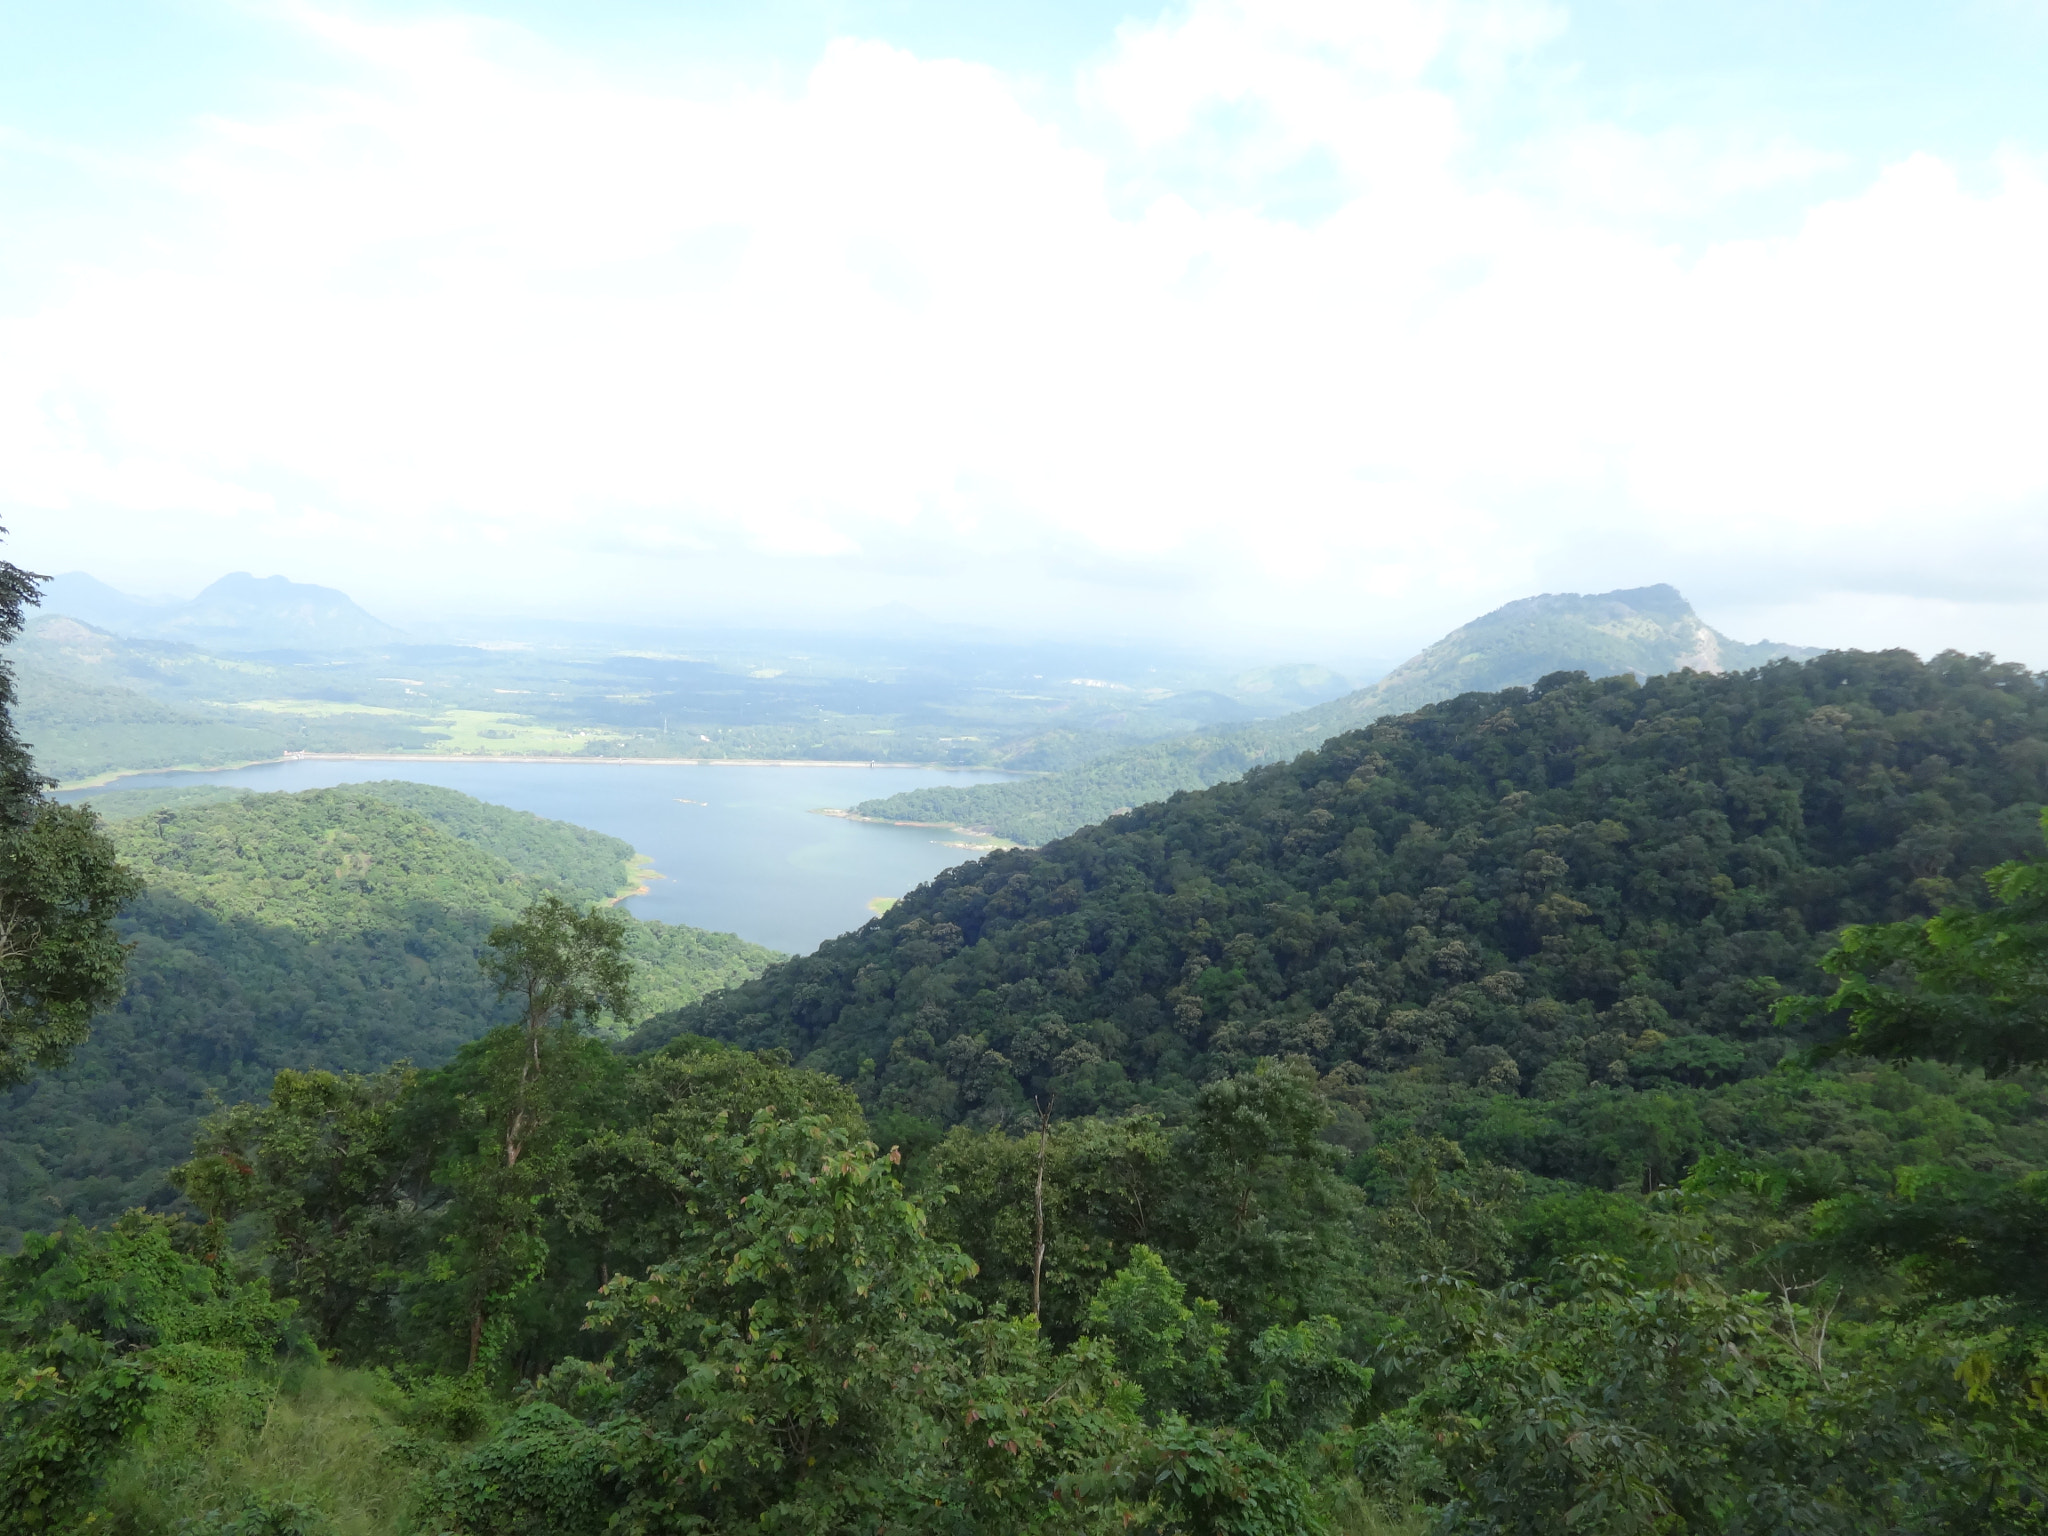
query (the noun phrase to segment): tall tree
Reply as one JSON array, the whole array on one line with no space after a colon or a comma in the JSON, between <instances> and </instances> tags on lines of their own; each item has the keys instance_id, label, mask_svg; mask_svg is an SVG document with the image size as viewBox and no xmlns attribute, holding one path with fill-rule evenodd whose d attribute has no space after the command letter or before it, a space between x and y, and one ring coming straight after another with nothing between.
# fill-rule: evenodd
<instances>
[{"instance_id":1,"label":"tall tree","mask_svg":"<svg viewBox=\"0 0 2048 1536\"><path fill-rule=\"evenodd\" d=\"M521 1003L522 1020L481 1040L474 1055L483 1086L475 1105L486 1118L483 1135L454 1177L465 1213L454 1235L458 1267L468 1280L469 1366L475 1367L484 1349L487 1316L530 1286L545 1264L548 1247L540 1232L539 1205L564 1171L565 1146L557 1132L562 1108L592 1081L593 1060L579 1037L581 1028L608 1013L625 1021L635 1009L625 918L614 910L593 906L587 912L548 892L512 921L491 930L481 964L502 995Z\"/></svg>"},{"instance_id":2,"label":"tall tree","mask_svg":"<svg viewBox=\"0 0 2048 1536\"><path fill-rule=\"evenodd\" d=\"M141 883L120 863L90 810L56 805L43 793L53 782L36 772L29 745L20 740L13 719L15 694L12 664L0 659L0 1087L23 1081L36 1069L58 1066L88 1034L92 1015L120 995L125 951L111 924L121 906L141 891ZM0 560L0 646L12 641L22 630L27 608L38 603L41 577Z\"/></svg>"},{"instance_id":3,"label":"tall tree","mask_svg":"<svg viewBox=\"0 0 2048 1536\"><path fill-rule=\"evenodd\" d=\"M582 913L559 896L548 892L510 923L493 928L486 939L489 951L480 962L503 996L522 1002L521 1061L504 1131L503 1150L506 1167L516 1166L528 1138L546 1112L540 1099L545 1087L545 1046L550 1030L565 1035L609 1012L624 1021L633 1011L633 979L624 918L613 910L594 906Z\"/></svg>"}]
</instances>

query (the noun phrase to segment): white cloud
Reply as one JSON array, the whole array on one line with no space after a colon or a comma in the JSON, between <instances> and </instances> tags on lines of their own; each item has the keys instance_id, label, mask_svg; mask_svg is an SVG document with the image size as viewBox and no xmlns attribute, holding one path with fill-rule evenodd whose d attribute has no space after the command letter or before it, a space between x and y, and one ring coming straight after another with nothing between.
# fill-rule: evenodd
<instances>
[{"instance_id":1,"label":"white cloud","mask_svg":"<svg viewBox=\"0 0 2048 1536\"><path fill-rule=\"evenodd\" d=\"M1533 588L1671 579L1705 597L1894 589L1899 571L1952 587L1998 565L2011 613L2048 595L1992 553L2048 505L2048 385L2036 363L2048 341L2048 196L2038 167L2014 158L1980 191L1931 158L1910 159L1780 235L1683 250L1657 233L1656 216L1799 180L1832 161L1799 144L1731 145L1588 122L1530 141L1499 178L1473 169L1465 92L1490 91L1562 23L1554 7L1208 2L1125 32L1080 85L1084 127L1059 126L994 69L842 40L794 90L683 96L622 87L477 24L382 25L308 7L304 26L363 66L362 83L264 121L219 122L155 173L176 214L137 212L131 240L76 254L63 299L0 321L0 497L31 550L62 544L61 512L92 515L134 563L247 564L193 530L219 516L272 566L403 595L425 572L390 556L427 545L468 552L430 574L520 592L654 594L683 567L729 572L708 600L809 604L828 578L851 608L924 570L998 577L959 611L1001 617L1074 607L1139 623L1232 622L1402 640ZM1325 205L1308 221L1267 211L1272 185L1322 166ZM119 554L77 550L59 560L118 575Z\"/></svg>"}]
</instances>

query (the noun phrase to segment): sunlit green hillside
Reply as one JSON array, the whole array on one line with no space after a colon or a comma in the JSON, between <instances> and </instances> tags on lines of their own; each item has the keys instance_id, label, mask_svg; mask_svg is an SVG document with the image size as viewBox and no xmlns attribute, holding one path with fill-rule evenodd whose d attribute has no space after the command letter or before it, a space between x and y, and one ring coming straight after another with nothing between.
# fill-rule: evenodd
<instances>
[{"instance_id":1,"label":"sunlit green hillside","mask_svg":"<svg viewBox=\"0 0 2048 1536\"><path fill-rule=\"evenodd\" d=\"M162 1171L181 1156L197 1115L211 1099L261 1095L280 1066L366 1069L396 1058L437 1063L504 1014L476 967L484 933L548 889L580 902L607 900L626 888L631 847L618 839L428 786L393 782L294 794L245 795L198 805L160 804L110 825L123 859L150 883L121 923L133 945L126 995L68 1067L9 1094L0 1134L0 1227L12 1230L68 1213L95 1218L166 1195ZM775 954L731 936L637 921L629 928L644 1011L672 1008L759 972ZM106 796L115 815L153 791Z\"/></svg>"}]
</instances>

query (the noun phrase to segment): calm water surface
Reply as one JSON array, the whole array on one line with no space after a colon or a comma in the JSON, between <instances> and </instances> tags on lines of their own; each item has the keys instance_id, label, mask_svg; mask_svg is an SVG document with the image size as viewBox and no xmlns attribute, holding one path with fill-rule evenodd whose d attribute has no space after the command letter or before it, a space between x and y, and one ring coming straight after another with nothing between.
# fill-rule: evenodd
<instances>
[{"instance_id":1,"label":"calm water surface","mask_svg":"<svg viewBox=\"0 0 2048 1536\"><path fill-rule=\"evenodd\" d=\"M381 779L401 779L453 788L482 800L599 830L630 842L663 877L624 905L641 917L728 932L786 952L801 953L868 920L873 898L899 896L974 853L945 844L951 833L859 823L815 814L819 807L839 807L917 787L1002 780L1001 774L906 768L761 767L618 764L307 760L210 773L160 773L126 777L106 789L218 783L265 791L301 790Z\"/></svg>"}]
</instances>

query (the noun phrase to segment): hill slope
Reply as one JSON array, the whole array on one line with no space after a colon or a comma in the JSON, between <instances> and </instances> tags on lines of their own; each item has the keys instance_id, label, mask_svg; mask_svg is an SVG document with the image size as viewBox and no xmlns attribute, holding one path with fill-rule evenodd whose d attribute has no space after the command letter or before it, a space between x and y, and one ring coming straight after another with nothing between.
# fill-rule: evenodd
<instances>
[{"instance_id":1,"label":"hill slope","mask_svg":"<svg viewBox=\"0 0 2048 1536\"><path fill-rule=\"evenodd\" d=\"M1547 677L1535 688L1469 695L1346 734L1295 760L1095 826L1040 850L997 853L948 872L860 930L643 1030L643 1044L686 1030L794 1053L855 1083L871 1110L933 1122L1028 1117L1030 1100L1056 1093L1062 1113L1186 1102L1196 1085L1267 1055L1305 1055L1336 1089L1361 1084L1381 1114L1468 1137L1468 1145L1541 1172L1605 1182L1700 1141L1705 1109L1656 1095L1754 1078L1787 1049L1766 1014L1781 989L1811 987L1825 935L1845 923L1916 915L1972 889L1975 873L2006 858L2038 855L2037 811L2048 794L2048 691L2025 670L1948 654L1929 664L1895 653L1841 653L1735 676Z\"/></svg>"},{"instance_id":2,"label":"hill slope","mask_svg":"<svg viewBox=\"0 0 2048 1536\"><path fill-rule=\"evenodd\" d=\"M159 703L132 689L95 683L31 664L17 665L19 729L32 745L39 766L64 785L118 771L221 766L278 757L288 744L285 733L268 724L244 724Z\"/></svg>"},{"instance_id":3,"label":"hill slope","mask_svg":"<svg viewBox=\"0 0 2048 1536\"><path fill-rule=\"evenodd\" d=\"M116 821L109 832L150 887L121 920L134 945L126 995L68 1067L9 1094L0 1126L0 1243L20 1227L72 1212L90 1219L167 1196L161 1171L182 1157L209 1098L261 1098L280 1066L372 1069L396 1057L434 1064L504 1016L475 963L485 933L549 888L582 902L610 897L624 886L630 847L616 839L425 786L386 784L291 794L263 794ZM776 954L733 937L658 924L635 924L632 943L646 1011L677 1007L759 972Z\"/></svg>"},{"instance_id":4,"label":"hill slope","mask_svg":"<svg viewBox=\"0 0 2048 1536\"><path fill-rule=\"evenodd\" d=\"M1044 843L1125 809L1233 778L1257 764L1286 758L1346 729L1470 691L1528 684L1551 672L1576 669L1598 678L1628 672L1645 677L1687 668L1705 672L1737 670L1782 657L1816 655L1812 650L1766 642L1750 645L1731 640L1706 626L1673 587L1662 585L1596 595L1550 594L1517 601L1455 630L1373 685L1312 708L1249 726L1205 732L1121 750L1044 778L1006 784L913 791L860 804L855 813L887 820L948 823L984 829L1026 844Z\"/></svg>"},{"instance_id":5,"label":"hill slope","mask_svg":"<svg viewBox=\"0 0 2048 1536\"><path fill-rule=\"evenodd\" d=\"M42 605L47 613L66 616L106 630L134 632L146 627L176 604L169 601L150 602L124 593L82 570L58 574L44 583Z\"/></svg>"},{"instance_id":6,"label":"hill slope","mask_svg":"<svg viewBox=\"0 0 2048 1536\"><path fill-rule=\"evenodd\" d=\"M387 751L425 748L445 736L422 719L373 710L349 711L317 699L300 701L297 707L238 708L233 701L276 689L275 671L166 641L126 640L68 616L36 618L8 652L19 679L18 726L34 747L38 765L64 784L112 774L178 767L213 767L275 758L287 751Z\"/></svg>"},{"instance_id":7,"label":"hill slope","mask_svg":"<svg viewBox=\"0 0 2048 1536\"><path fill-rule=\"evenodd\" d=\"M243 571L219 578L190 601L153 603L129 596L84 572L72 572L50 579L45 589L44 610L127 636L151 636L237 652L276 650L336 651L383 645L405 639L403 632L371 615L338 589L292 581L280 574L261 579Z\"/></svg>"},{"instance_id":8,"label":"hill slope","mask_svg":"<svg viewBox=\"0 0 2048 1536\"><path fill-rule=\"evenodd\" d=\"M389 644L404 639L402 632L374 617L337 589L292 581L278 574L263 579L242 571L218 579L191 601L148 616L141 624L145 633L231 651L299 650L334 651Z\"/></svg>"}]
</instances>

